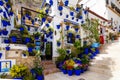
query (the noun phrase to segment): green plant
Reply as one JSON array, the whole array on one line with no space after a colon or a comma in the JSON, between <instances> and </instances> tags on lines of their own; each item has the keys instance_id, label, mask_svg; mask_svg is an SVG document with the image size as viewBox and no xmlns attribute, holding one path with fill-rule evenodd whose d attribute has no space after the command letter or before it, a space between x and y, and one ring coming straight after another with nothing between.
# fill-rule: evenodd
<instances>
[{"instance_id":1,"label":"green plant","mask_svg":"<svg viewBox=\"0 0 120 80\"><path fill-rule=\"evenodd\" d=\"M28 56L29 56L29 52L27 51L23 51L22 53L27 55Z\"/></svg>"},{"instance_id":2,"label":"green plant","mask_svg":"<svg viewBox=\"0 0 120 80\"><path fill-rule=\"evenodd\" d=\"M13 65L13 66L10 70L10 75L14 78L24 77L27 73L28 72L28 68L25 66L21 64L22 65Z\"/></svg>"},{"instance_id":3,"label":"green plant","mask_svg":"<svg viewBox=\"0 0 120 80\"><path fill-rule=\"evenodd\" d=\"M90 58L89 60L89 56L84 54L81 59L82 64L89 64Z\"/></svg>"},{"instance_id":4,"label":"green plant","mask_svg":"<svg viewBox=\"0 0 120 80\"><path fill-rule=\"evenodd\" d=\"M6 73L2 73L1 75L0 73L0 78L1 78L5 79L7 76L7 74Z\"/></svg>"},{"instance_id":5,"label":"green plant","mask_svg":"<svg viewBox=\"0 0 120 80\"><path fill-rule=\"evenodd\" d=\"M33 34L35 37L39 37L41 35L40 32L37 32Z\"/></svg>"},{"instance_id":6,"label":"green plant","mask_svg":"<svg viewBox=\"0 0 120 80\"><path fill-rule=\"evenodd\" d=\"M17 37L20 36L16 33L10 33L9 37L14 37L12 36Z\"/></svg>"},{"instance_id":7,"label":"green plant","mask_svg":"<svg viewBox=\"0 0 120 80\"><path fill-rule=\"evenodd\" d=\"M29 43L28 42L27 47L31 47L34 48L35 46L35 44L31 43Z\"/></svg>"},{"instance_id":8,"label":"green plant","mask_svg":"<svg viewBox=\"0 0 120 80\"><path fill-rule=\"evenodd\" d=\"M43 68L41 67L37 67L35 68L34 69L36 74L39 75L43 75Z\"/></svg>"},{"instance_id":9,"label":"green plant","mask_svg":"<svg viewBox=\"0 0 120 80\"><path fill-rule=\"evenodd\" d=\"M46 44L46 50L45 51L46 55L50 55L51 53L51 46L48 42L48 44Z\"/></svg>"},{"instance_id":10,"label":"green plant","mask_svg":"<svg viewBox=\"0 0 120 80\"><path fill-rule=\"evenodd\" d=\"M23 79L24 80L35 80L35 76L33 75L31 75L33 74L29 72Z\"/></svg>"}]
</instances>

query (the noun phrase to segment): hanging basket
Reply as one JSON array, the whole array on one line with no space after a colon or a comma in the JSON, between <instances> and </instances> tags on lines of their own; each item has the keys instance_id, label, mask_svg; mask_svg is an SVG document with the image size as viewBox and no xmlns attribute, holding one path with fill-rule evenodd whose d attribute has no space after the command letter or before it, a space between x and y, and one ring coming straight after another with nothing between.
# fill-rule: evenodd
<instances>
[{"instance_id":1,"label":"hanging basket","mask_svg":"<svg viewBox=\"0 0 120 80\"><path fill-rule=\"evenodd\" d=\"M70 26L68 24L66 27L66 30L69 30Z\"/></svg>"},{"instance_id":2,"label":"hanging basket","mask_svg":"<svg viewBox=\"0 0 120 80\"><path fill-rule=\"evenodd\" d=\"M62 42L57 42L57 46L60 47L61 43Z\"/></svg>"},{"instance_id":3,"label":"hanging basket","mask_svg":"<svg viewBox=\"0 0 120 80\"><path fill-rule=\"evenodd\" d=\"M63 10L63 7L62 6L58 6L58 10L61 11Z\"/></svg>"},{"instance_id":4,"label":"hanging basket","mask_svg":"<svg viewBox=\"0 0 120 80\"><path fill-rule=\"evenodd\" d=\"M68 6L69 2L68 0L67 0L64 2L65 6Z\"/></svg>"},{"instance_id":5,"label":"hanging basket","mask_svg":"<svg viewBox=\"0 0 120 80\"><path fill-rule=\"evenodd\" d=\"M4 35L7 35L8 33L8 31L6 30L2 30L2 34Z\"/></svg>"},{"instance_id":6,"label":"hanging basket","mask_svg":"<svg viewBox=\"0 0 120 80\"><path fill-rule=\"evenodd\" d=\"M10 47L8 46L4 48L7 50L5 51L9 51L10 49Z\"/></svg>"},{"instance_id":7,"label":"hanging basket","mask_svg":"<svg viewBox=\"0 0 120 80\"><path fill-rule=\"evenodd\" d=\"M58 28L56 29L60 29L60 25L55 26Z\"/></svg>"},{"instance_id":8,"label":"hanging basket","mask_svg":"<svg viewBox=\"0 0 120 80\"><path fill-rule=\"evenodd\" d=\"M84 17L80 16L79 19L82 19Z\"/></svg>"}]
</instances>

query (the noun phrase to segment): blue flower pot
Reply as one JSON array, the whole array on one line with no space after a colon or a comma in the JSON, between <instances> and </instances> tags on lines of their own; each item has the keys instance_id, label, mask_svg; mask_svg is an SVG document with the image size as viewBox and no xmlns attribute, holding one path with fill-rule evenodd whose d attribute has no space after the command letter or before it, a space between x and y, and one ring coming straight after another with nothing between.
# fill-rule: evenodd
<instances>
[{"instance_id":1,"label":"blue flower pot","mask_svg":"<svg viewBox=\"0 0 120 80\"><path fill-rule=\"evenodd\" d=\"M29 38L25 38L25 42L28 43L29 43L31 39Z\"/></svg>"},{"instance_id":2,"label":"blue flower pot","mask_svg":"<svg viewBox=\"0 0 120 80\"><path fill-rule=\"evenodd\" d=\"M50 30L49 35L52 35L54 33L51 31Z\"/></svg>"},{"instance_id":3,"label":"blue flower pot","mask_svg":"<svg viewBox=\"0 0 120 80\"><path fill-rule=\"evenodd\" d=\"M66 69L62 69L63 74L67 74L67 70Z\"/></svg>"},{"instance_id":4,"label":"blue flower pot","mask_svg":"<svg viewBox=\"0 0 120 80\"><path fill-rule=\"evenodd\" d=\"M0 2L0 6L3 6L4 4L5 3L1 0Z\"/></svg>"},{"instance_id":5,"label":"blue flower pot","mask_svg":"<svg viewBox=\"0 0 120 80\"><path fill-rule=\"evenodd\" d=\"M28 52L33 52L33 48L32 47L28 47Z\"/></svg>"},{"instance_id":6,"label":"blue flower pot","mask_svg":"<svg viewBox=\"0 0 120 80\"><path fill-rule=\"evenodd\" d=\"M57 43L58 48L61 44L61 42L57 42Z\"/></svg>"},{"instance_id":7,"label":"blue flower pot","mask_svg":"<svg viewBox=\"0 0 120 80\"><path fill-rule=\"evenodd\" d=\"M69 30L70 26L67 25L66 28L66 30Z\"/></svg>"},{"instance_id":8,"label":"blue flower pot","mask_svg":"<svg viewBox=\"0 0 120 80\"><path fill-rule=\"evenodd\" d=\"M78 28L75 28L75 31L78 32Z\"/></svg>"},{"instance_id":9,"label":"blue flower pot","mask_svg":"<svg viewBox=\"0 0 120 80\"><path fill-rule=\"evenodd\" d=\"M72 33L68 33L68 36L71 37L72 37L73 34Z\"/></svg>"},{"instance_id":10,"label":"blue flower pot","mask_svg":"<svg viewBox=\"0 0 120 80\"><path fill-rule=\"evenodd\" d=\"M16 36L12 36L11 38L12 42L16 42L17 41L17 37Z\"/></svg>"},{"instance_id":11,"label":"blue flower pot","mask_svg":"<svg viewBox=\"0 0 120 80\"><path fill-rule=\"evenodd\" d=\"M24 58L26 55L27 54L23 54Z\"/></svg>"},{"instance_id":12,"label":"blue flower pot","mask_svg":"<svg viewBox=\"0 0 120 80\"><path fill-rule=\"evenodd\" d=\"M95 49L95 50L98 55L100 52L98 48Z\"/></svg>"},{"instance_id":13,"label":"blue flower pot","mask_svg":"<svg viewBox=\"0 0 120 80\"><path fill-rule=\"evenodd\" d=\"M34 20L31 21L32 23L33 26L35 22Z\"/></svg>"},{"instance_id":14,"label":"blue flower pot","mask_svg":"<svg viewBox=\"0 0 120 80\"><path fill-rule=\"evenodd\" d=\"M84 17L80 16L79 19L82 19Z\"/></svg>"},{"instance_id":15,"label":"blue flower pot","mask_svg":"<svg viewBox=\"0 0 120 80\"><path fill-rule=\"evenodd\" d=\"M89 12L86 10L84 10L84 14L87 14Z\"/></svg>"},{"instance_id":16,"label":"blue flower pot","mask_svg":"<svg viewBox=\"0 0 120 80\"><path fill-rule=\"evenodd\" d=\"M77 23L79 19L76 19Z\"/></svg>"},{"instance_id":17,"label":"blue flower pot","mask_svg":"<svg viewBox=\"0 0 120 80\"><path fill-rule=\"evenodd\" d=\"M4 39L4 43L10 43L10 40L6 39L5 41Z\"/></svg>"},{"instance_id":18,"label":"blue flower pot","mask_svg":"<svg viewBox=\"0 0 120 80\"><path fill-rule=\"evenodd\" d=\"M4 35L7 35L8 33L8 31L6 30L2 30L2 34Z\"/></svg>"},{"instance_id":19,"label":"blue flower pot","mask_svg":"<svg viewBox=\"0 0 120 80\"><path fill-rule=\"evenodd\" d=\"M84 22L85 21L81 21L82 25Z\"/></svg>"},{"instance_id":20,"label":"blue flower pot","mask_svg":"<svg viewBox=\"0 0 120 80\"><path fill-rule=\"evenodd\" d=\"M66 50L66 51L69 55L70 51L70 50Z\"/></svg>"},{"instance_id":21,"label":"blue flower pot","mask_svg":"<svg viewBox=\"0 0 120 80\"><path fill-rule=\"evenodd\" d=\"M46 18L42 18L42 22L45 22L46 20Z\"/></svg>"},{"instance_id":22,"label":"blue flower pot","mask_svg":"<svg viewBox=\"0 0 120 80\"><path fill-rule=\"evenodd\" d=\"M20 31L24 31L24 28L22 27L20 27Z\"/></svg>"},{"instance_id":23,"label":"blue flower pot","mask_svg":"<svg viewBox=\"0 0 120 80\"><path fill-rule=\"evenodd\" d=\"M57 25L57 29L60 29L60 25Z\"/></svg>"},{"instance_id":24,"label":"blue flower pot","mask_svg":"<svg viewBox=\"0 0 120 80\"><path fill-rule=\"evenodd\" d=\"M50 0L49 2L51 7L53 4L53 0Z\"/></svg>"},{"instance_id":25,"label":"blue flower pot","mask_svg":"<svg viewBox=\"0 0 120 80\"><path fill-rule=\"evenodd\" d=\"M93 59L95 57L92 55L91 54L90 59Z\"/></svg>"},{"instance_id":26,"label":"blue flower pot","mask_svg":"<svg viewBox=\"0 0 120 80\"><path fill-rule=\"evenodd\" d=\"M63 10L63 7L62 6L58 6L58 10L61 11Z\"/></svg>"},{"instance_id":27,"label":"blue flower pot","mask_svg":"<svg viewBox=\"0 0 120 80\"><path fill-rule=\"evenodd\" d=\"M9 4L6 5L6 6L8 9L11 8Z\"/></svg>"},{"instance_id":28,"label":"blue flower pot","mask_svg":"<svg viewBox=\"0 0 120 80\"><path fill-rule=\"evenodd\" d=\"M64 2L65 6L68 6L69 2L70 1L65 0L67 1Z\"/></svg>"},{"instance_id":29,"label":"blue flower pot","mask_svg":"<svg viewBox=\"0 0 120 80\"><path fill-rule=\"evenodd\" d=\"M69 76L72 76L73 74L73 70L67 70Z\"/></svg>"},{"instance_id":30,"label":"blue flower pot","mask_svg":"<svg viewBox=\"0 0 120 80\"><path fill-rule=\"evenodd\" d=\"M30 27L28 27L28 31L30 31Z\"/></svg>"},{"instance_id":31,"label":"blue flower pot","mask_svg":"<svg viewBox=\"0 0 120 80\"><path fill-rule=\"evenodd\" d=\"M66 15L66 18L70 17L68 16L70 15Z\"/></svg>"},{"instance_id":32,"label":"blue flower pot","mask_svg":"<svg viewBox=\"0 0 120 80\"><path fill-rule=\"evenodd\" d=\"M6 47L5 47L8 52L10 49L10 47L8 46Z\"/></svg>"},{"instance_id":33,"label":"blue flower pot","mask_svg":"<svg viewBox=\"0 0 120 80\"><path fill-rule=\"evenodd\" d=\"M0 13L4 12L2 11L4 10L0 9Z\"/></svg>"},{"instance_id":34,"label":"blue flower pot","mask_svg":"<svg viewBox=\"0 0 120 80\"><path fill-rule=\"evenodd\" d=\"M8 19L7 18L6 12L3 12L3 13L4 18Z\"/></svg>"},{"instance_id":35,"label":"blue flower pot","mask_svg":"<svg viewBox=\"0 0 120 80\"><path fill-rule=\"evenodd\" d=\"M81 73L84 73L84 69L81 69Z\"/></svg>"},{"instance_id":36,"label":"blue flower pot","mask_svg":"<svg viewBox=\"0 0 120 80\"><path fill-rule=\"evenodd\" d=\"M14 16L12 15L15 13L11 12L9 14L10 16Z\"/></svg>"},{"instance_id":37,"label":"blue flower pot","mask_svg":"<svg viewBox=\"0 0 120 80\"><path fill-rule=\"evenodd\" d=\"M89 49L87 48L85 48L84 51L85 54L88 54L89 53Z\"/></svg>"},{"instance_id":38,"label":"blue flower pot","mask_svg":"<svg viewBox=\"0 0 120 80\"><path fill-rule=\"evenodd\" d=\"M40 37L36 36L35 39L38 40L39 38Z\"/></svg>"},{"instance_id":39,"label":"blue flower pot","mask_svg":"<svg viewBox=\"0 0 120 80\"><path fill-rule=\"evenodd\" d=\"M81 74L81 70L79 69L77 70L75 70L75 75L79 76Z\"/></svg>"},{"instance_id":40,"label":"blue flower pot","mask_svg":"<svg viewBox=\"0 0 120 80\"><path fill-rule=\"evenodd\" d=\"M39 75L38 77L37 75L37 80L44 80L44 76L43 75Z\"/></svg>"},{"instance_id":41,"label":"blue flower pot","mask_svg":"<svg viewBox=\"0 0 120 80\"><path fill-rule=\"evenodd\" d=\"M80 11L80 7L79 9L77 6L76 11Z\"/></svg>"},{"instance_id":42,"label":"blue flower pot","mask_svg":"<svg viewBox=\"0 0 120 80\"><path fill-rule=\"evenodd\" d=\"M10 26L11 26L11 25L10 21L7 21L7 25Z\"/></svg>"},{"instance_id":43,"label":"blue flower pot","mask_svg":"<svg viewBox=\"0 0 120 80\"><path fill-rule=\"evenodd\" d=\"M74 17L72 17L72 20L74 20Z\"/></svg>"},{"instance_id":44,"label":"blue flower pot","mask_svg":"<svg viewBox=\"0 0 120 80\"><path fill-rule=\"evenodd\" d=\"M2 53L0 53L0 60L2 56Z\"/></svg>"},{"instance_id":45,"label":"blue flower pot","mask_svg":"<svg viewBox=\"0 0 120 80\"><path fill-rule=\"evenodd\" d=\"M49 24L46 24L46 27L49 27Z\"/></svg>"},{"instance_id":46,"label":"blue flower pot","mask_svg":"<svg viewBox=\"0 0 120 80\"><path fill-rule=\"evenodd\" d=\"M48 14L49 10L45 10L46 14Z\"/></svg>"},{"instance_id":47,"label":"blue flower pot","mask_svg":"<svg viewBox=\"0 0 120 80\"><path fill-rule=\"evenodd\" d=\"M7 0L3 0L7 3L9 1Z\"/></svg>"},{"instance_id":48,"label":"blue flower pot","mask_svg":"<svg viewBox=\"0 0 120 80\"><path fill-rule=\"evenodd\" d=\"M7 27L8 24L6 20L2 20L3 27Z\"/></svg>"},{"instance_id":49,"label":"blue flower pot","mask_svg":"<svg viewBox=\"0 0 120 80\"><path fill-rule=\"evenodd\" d=\"M0 37L2 33L0 30Z\"/></svg>"},{"instance_id":50,"label":"blue flower pot","mask_svg":"<svg viewBox=\"0 0 120 80\"><path fill-rule=\"evenodd\" d=\"M80 36L81 35L76 35L76 39L77 37L79 40Z\"/></svg>"},{"instance_id":51,"label":"blue flower pot","mask_svg":"<svg viewBox=\"0 0 120 80\"><path fill-rule=\"evenodd\" d=\"M44 42L47 42L47 39L44 39Z\"/></svg>"},{"instance_id":52,"label":"blue flower pot","mask_svg":"<svg viewBox=\"0 0 120 80\"><path fill-rule=\"evenodd\" d=\"M60 12L60 16L62 16L62 12Z\"/></svg>"},{"instance_id":53,"label":"blue flower pot","mask_svg":"<svg viewBox=\"0 0 120 80\"><path fill-rule=\"evenodd\" d=\"M74 16L74 12L70 12L70 15L73 16Z\"/></svg>"},{"instance_id":54,"label":"blue flower pot","mask_svg":"<svg viewBox=\"0 0 120 80\"><path fill-rule=\"evenodd\" d=\"M50 39L53 39L53 36L50 36Z\"/></svg>"}]
</instances>

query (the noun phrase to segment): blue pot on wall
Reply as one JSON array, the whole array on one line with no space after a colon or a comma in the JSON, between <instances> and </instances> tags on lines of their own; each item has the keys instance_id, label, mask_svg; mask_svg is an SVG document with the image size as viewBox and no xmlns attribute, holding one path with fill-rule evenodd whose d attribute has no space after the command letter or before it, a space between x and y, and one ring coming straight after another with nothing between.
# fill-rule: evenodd
<instances>
[{"instance_id":1,"label":"blue pot on wall","mask_svg":"<svg viewBox=\"0 0 120 80\"><path fill-rule=\"evenodd\" d=\"M39 38L40 37L36 36L35 39L38 40Z\"/></svg>"},{"instance_id":2,"label":"blue pot on wall","mask_svg":"<svg viewBox=\"0 0 120 80\"><path fill-rule=\"evenodd\" d=\"M50 0L49 2L51 7L53 4L53 0Z\"/></svg>"},{"instance_id":3,"label":"blue pot on wall","mask_svg":"<svg viewBox=\"0 0 120 80\"><path fill-rule=\"evenodd\" d=\"M61 44L61 42L57 42L57 43L58 48Z\"/></svg>"},{"instance_id":4,"label":"blue pot on wall","mask_svg":"<svg viewBox=\"0 0 120 80\"><path fill-rule=\"evenodd\" d=\"M62 6L58 6L58 10L61 11L63 10L63 7Z\"/></svg>"},{"instance_id":5,"label":"blue pot on wall","mask_svg":"<svg viewBox=\"0 0 120 80\"><path fill-rule=\"evenodd\" d=\"M25 39L26 44L27 43L29 43L31 39L27 37Z\"/></svg>"},{"instance_id":6,"label":"blue pot on wall","mask_svg":"<svg viewBox=\"0 0 120 80\"><path fill-rule=\"evenodd\" d=\"M76 39L77 37L79 40L80 36L81 35L76 35Z\"/></svg>"},{"instance_id":7,"label":"blue pot on wall","mask_svg":"<svg viewBox=\"0 0 120 80\"><path fill-rule=\"evenodd\" d=\"M5 3L1 0L0 2L0 6L3 6L4 4Z\"/></svg>"},{"instance_id":8,"label":"blue pot on wall","mask_svg":"<svg viewBox=\"0 0 120 80\"><path fill-rule=\"evenodd\" d=\"M72 16L74 16L74 12L71 11L70 14Z\"/></svg>"},{"instance_id":9,"label":"blue pot on wall","mask_svg":"<svg viewBox=\"0 0 120 80\"><path fill-rule=\"evenodd\" d=\"M5 47L8 52L10 49L10 47L8 46L6 47Z\"/></svg>"},{"instance_id":10,"label":"blue pot on wall","mask_svg":"<svg viewBox=\"0 0 120 80\"><path fill-rule=\"evenodd\" d=\"M87 14L89 12L86 10L84 10L84 14Z\"/></svg>"},{"instance_id":11,"label":"blue pot on wall","mask_svg":"<svg viewBox=\"0 0 120 80\"><path fill-rule=\"evenodd\" d=\"M80 16L79 19L82 19L84 17Z\"/></svg>"},{"instance_id":12,"label":"blue pot on wall","mask_svg":"<svg viewBox=\"0 0 120 80\"><path fill-rule=\"evenodd\" d=\"M2 33L0 30L0 37Z\"/></svg>"},{"instance_id":13,"label":"blue pot on wall","mask_svg":"<svg viewBox=\"0 0 120 80\"><path fill-rule=\"evenodd\" d=\"M7 35L8 33L8 31L6 30L2 30L2 34L4 35Z\"/></svg>"},{"instance_id":14,"label":"blue pot on wall","mask_svg":"<svg viewBox=\"0 0 120 80\"><path fill-rule=\"evenodd\" d=\"M49 24L46 24L46 27L49 27Z\"/></svg>"},{"instance_id":15,"label":"blue pot on wall","mask_svg":"<svg viewBox=\"0 0 120 80\"><path fill-rule=\"evenodd\" d=\"M28 52L33 52L33 48L32 47L28 47Z\"/></svg>"},{"instance_id":16,"label":"blue pot on wall","mask_svg":"<svg viewBox=\"0 0 120 80\"><path fill-rule=\"evenodd\" d=\"M46 20L46 18L42 18L42 22L45 22Z\"/></svg>"},{"instance_id":17,"label":"blue pot on wall","mask_svg":"<svg viewBox=\"0 0 120 80\"><path fill-rule=\"evenodd\" d=\"M3 27L7 27L8 24L6 20L2 20Z\"/></svg>"},{"instance_id":18,"label":"blue pot on wall","mask_svg":"<svg viewBox=\"0 0 120 80\"><path fill-rule=\"evenodd\" d=\"M65 6L68 6L69 2L68 0L67 0L64 2Z\"/></svg>"},{"instance_id":19,"label":"blue pot on wall","mask_svg":"<svg viewBox=\"0 0 120 80\"><path fill-rule=\"evenodd\" d=\"M60 16L62 16L62 12L60 12Z\"/></svg>"},{"instance_id":20,"label":"blue pot on wall","mask_svg":"<svg viewBox=\"0 0 120 80\"><path fill-rule=\"evenodd\" d=\"M66 15L66 18L70 17L68 16L70 15Z\"/></svg>"},{"instance_id":21,"label":"blue pot on wall","mask_svg":"<svg viewBox=\"0 0 120 80\"><path fill-rule=\"evenodd\" d=\"M9 1L7 0L3 0L7 3Z\"/></svg>"},{"instance_id":22,"label":"blue pot on wall","mask_svg":"<svg viewBox=\"0 0 120 80\"><path fill-rule=\"evenodd\" d=\"M84 51L85 54L88 54L89 53L89 49L87 48L85 48Z\"/></svg>"},{"instance_id":23,"label":"blue pot on wall","mask_svg":"<svg viewBox=\"0 0 120 80\"><path fill-rule=\"evenodd\" d=\"M78 32L78 28L75 28L75 31Z\"/></svg>"},{"instance_id":24,"label":"blue pot on wall","mask_svg":"<svg viewBox=\"0 0 120 80\"><path fill-rule=\"evenodd\" d=\"M50 39L53 39L53 36L50 36Z\"/></svg>"},{"instance_id":25,"label":"blue pot on wall","mask_svg":"<svg viewBox=\"0 0 120 80\"><path fill-rule=\"evenodd\" d=\"M24 28L22 27L20 27L20 31L24 31Z\"/></svg>"},{"instance_id":26,"label":"blue pot on wall","mask_svg":"<svg viewBox=\"0 0 120 80\"><path fill-rule=\"evenodd\" d=\"M7 18L6 12L3 12L3 13L4 18L8 19Z\"/></svg>"},{"instance_id":27,"label":"blue pot on wall","mask_svg":"<svg viewBox=\"0 0 120 80\"><path fill-rule=\"evenodd\" d=\"M0 60L2 56L2 53L0 53Z\"/></svg>"},{"instance_id":28,"label":"blue pot on wall","mask_svg":"<svg viewBox=\"0 0 120 80\"><path fill-rule=\"evenodd\" d=\"M69 76L72 76L73 74L73 70L67 70Z\"/></svg>"},{"instance_id":29,"label":"blue pot on wall","mask_svg":"<svg viewBox=\"0 0 120 80\"><path fill-rule=\"evenodd\" d=\"M68 33L68 36L71 37L72 37L73 34L72 33Z\"/></svg>"},{"instance_id":30,"label":"blue pot on wall","mask_svg":"<svg viewBox=\"0 0 120 80\"><path fill-rule=\"evenodd\" d=\"M79 69L77 70L75 70L75 73L78 77L81 73L81 70Z\"/></svg>"},{"instance_id":31,"label":"blue pot on wall","mask_svg":"<svg viewBox=\"0 0 120 80\"><path fill-rule=\"evenodd\" d=\"M10 40L6 39L5 38L4 43L10 43Z\"/></svg>"},{"instance_id":32,"label":"blue pot on wall","mask_svg":"<svg viewBox=\"0 0 120 80\"><path fill-rule=\"evenodd\" d=\"M44 39L44 42L47 42L47 39Z\"/></svg>"},{"instance_id":33,"label":"blue pot on wall","mask_svg":"<svg viewBox=\"0 0 120 80\"><path fill-rule=\"evenodd\" d=\"M70 26L68 24L66 27L66 30L69 30Z\"/></svg>"},{"instance_id":34,"label":"blue pot on wall","mask_svg":"<svg viewBox=\"0 0 120 80\"><path fill-rule=\"evenodd\" d=\"M85 21L81 21L81 24L85 23L83 22Z\"/></svg>"},{"instance_id":35,"label":"blue pot on wall","mask_svg":"<svg viewBox=\"0 0 120 80\"><path fill-rule=\"evenodd\" d=\"M11 38L12 42L16 42L17 41L17 37L16 36L12 36Z\"/></svg>"},{"instance_id":36,"label":"blue pot on wall","mask_svg":"<svg viewBox=\"0 0 120 80\"><path fill-rule=\"evenodd\" d=\"M74 17L72 17L72 20L74 20Z\"/></svg>"},{"instance_id":37,"label":"blue pot on wall","mask_svg":"<svg viewBox=\"0 0 120 80\"><path fill-rule=\"evenodd\" d=\"M60 25L57 25L57 29L60 29Z\"/></svg>"},{"instance_id":38,"label":"blue pot on wall","mask_svg":"<svg viewBox=\"0 0 120 80\"><path fill-rule=\"evenodd\" d=\"M4 10L0 9L0 13L4 12L2 11Z\"/></svg>"}]
</instances>

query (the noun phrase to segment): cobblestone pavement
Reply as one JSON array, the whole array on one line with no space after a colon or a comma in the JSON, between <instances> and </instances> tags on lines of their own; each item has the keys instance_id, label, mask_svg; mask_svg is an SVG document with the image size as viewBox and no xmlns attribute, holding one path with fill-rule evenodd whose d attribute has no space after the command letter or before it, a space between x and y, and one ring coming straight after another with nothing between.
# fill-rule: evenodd
<instances>
[{"instance_id":1,"label":"cobblestone pavement","mask_svg":"<svg viewBox=\"0 0 120 80\"><path fill-rule=\"evenodd\" d=\"M120 38L119 40L113 43L111 43L104 47L104 48L101 52L101 54L98 54L95 58L95 60L94 58L90 64L92 65L89 67L89 71L88 71L84 73L79 76L73 75L74 76L69 76L66 74L65 76L64 74L60 72L52 74L47 75L45 76L45 80L120 80L120 61L119 63L120 59Z\"/></svg>"}]
</instances>

